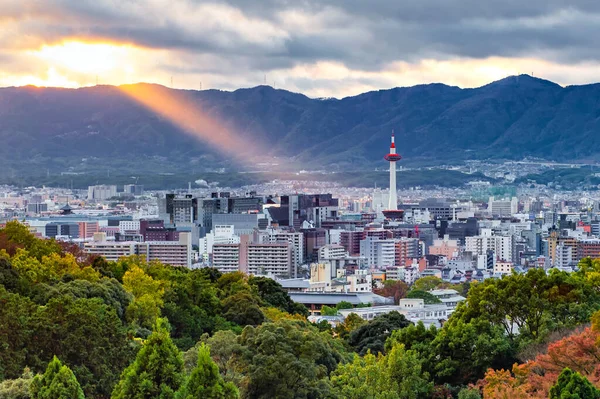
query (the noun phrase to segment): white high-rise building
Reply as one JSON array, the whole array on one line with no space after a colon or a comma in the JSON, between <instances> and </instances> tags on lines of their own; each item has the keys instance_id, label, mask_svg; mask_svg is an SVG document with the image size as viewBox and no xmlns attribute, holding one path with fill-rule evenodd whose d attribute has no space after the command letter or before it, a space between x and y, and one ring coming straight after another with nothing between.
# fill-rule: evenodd
<instances>
[{"instance_id":1,"label":"white high-rise building","mask_svg":"<svg viewBox=\"0 0 600 399\"><path fill-rule=\"evenodd\" d=\"M395 240L391 239L381 239L374 237L368 237L360 242L360 256L366 258L368 266L377 269L382 269L396 265L395 264Z\"/></svg>"},{"instance_id":2,"label":"white high-rise building","mask_svg":"<svg viewBox=\"0 0 600 399\"><path fill-rule=\"evenodd\" d=\"M87 195L88 200L98 200L102 201L117 196L117 185L96 185L94 186L89 186L88 189L88 197Z\"/></svg>"}]
</instances>

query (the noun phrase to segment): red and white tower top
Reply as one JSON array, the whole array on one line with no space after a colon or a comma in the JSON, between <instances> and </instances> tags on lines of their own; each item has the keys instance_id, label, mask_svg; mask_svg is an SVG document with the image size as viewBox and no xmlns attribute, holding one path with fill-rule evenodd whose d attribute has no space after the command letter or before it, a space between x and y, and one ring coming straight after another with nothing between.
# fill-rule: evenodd
<instances>
[{"instance_id":1,"label":"red and white tower top","mask_svg":"<svg viewBox=\"0 0 600 399\"><path fill-rule=\"evenodd\" d=\"M392 131L391 140L390 150L388 154L384 156L385 161L394 162L400 161L402 157L400 155L396 153L395 140L395 136L394 131Z\"/></svg>"}]
</instances>

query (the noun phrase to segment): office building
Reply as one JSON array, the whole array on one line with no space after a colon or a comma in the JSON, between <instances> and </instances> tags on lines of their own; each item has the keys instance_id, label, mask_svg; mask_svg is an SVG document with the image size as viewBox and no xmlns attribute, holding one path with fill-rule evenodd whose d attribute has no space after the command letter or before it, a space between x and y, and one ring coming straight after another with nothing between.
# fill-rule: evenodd
<instances>
[{"instance_id":1,"label":"office building","mask_svg":"<svg viewBox=\"0 0 600 399\"><path fill-rule=\"evenodd\" d=\"M88 192L87 199L89 200L102 201L106 200L110 198L117 197L117 185L96 185L94 186L88 186Z\"/></svg>"}]
</instances>

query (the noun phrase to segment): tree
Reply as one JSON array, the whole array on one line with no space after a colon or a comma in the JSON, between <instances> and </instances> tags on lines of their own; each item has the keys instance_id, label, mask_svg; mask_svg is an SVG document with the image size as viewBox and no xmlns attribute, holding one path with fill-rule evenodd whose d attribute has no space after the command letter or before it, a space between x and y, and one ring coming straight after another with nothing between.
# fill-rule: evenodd
<instances>
[{"instance_id":1,"label":"tree","mask_svg":"<svg viewBox=\"0 0 600 399\"><path fill-rule=\"evenodd\" d=\"M160 315L163 304L164 286L163 282L154 280L152 277L145 273L143 269L134 264L123 276L123 286L127 292L133 293L134 299L127 308L126 313L128 321L142 327L151 328Z\"/></svg>"},{"instance_id":2,"label":"tree","mask_svg":"<svg viewBox=\"0 0 600 399\"><path fill-rule=\"evenodd\" d=\"M600 398L600 391L590 383L588 379L584 377L579 373L575 372L568 368L565 368L559 376L557 382L550 390L550 399L595 399Z\"/></svg>"},{"instance_id":3,"label":"tree","mask_svg":"<svg viewBox=\"0 0 600 399\"><path fill-rule=\"evenodd\" d=\"M8 292L0 285L0 380L7 378L17 378L28 363L28 352L32 351L30 347L33 329L33 321L38 308L29 298Z\"/></svg>"},{"instance_id":4,"label":"tree","mask_svg":"<svg viewBox=\"0 0 600 399\"><path fill-rule=\"evenodd\" d=\"M198 357L197 364L189 377L184 383L177 394L177 399L193 399L197 398L214 399L233 399L239 396L237 388L230 382L225 382L219 372L218 366L214 363L210 357L210 349L203 343L198 350Z\"/></svg>"},{"instance_id":5,"label":"tree","mask_svg":"<svg viewBox=\"0 0 600 399\"><path fill-rule=\"evenodd\" d=\"M403 315L395 311L388 313L377 317L350 333L348 342L359 354L363 355L370 351L375 354L379 353L384 351L384 345L387 338L391 335L393 331L407 327L411 324Z\"/></svg>"},{"instance_id":6,"label":"tree","mask_svg":"<svg viewBox=\"0 0 600 399\"><path fill-rule=\"evenodd\" d=\"M183 381L183 357L171 339L168 330L168 322L164 319L158 318L154 330L140 350L134 362L124 370L119 381L112 394L112 399L150 399L154 398L167 399L174 398Z\"/></svg>"},{"instance_id":7,"label":"tree","mask_svg":"<svg viewBox=\"0 0 600 399\"><path fill-rule=\"evenodd\" d=\"M0 399L30 399L30 387L34 376L30 369L25 368L21 377L11 380L10 379L0 382Z\"/></svg>"},{"instance_id":8,"label":"tree","mask_svg":"<svg viewBox=\"0 0 600 399\"><path fill-rule=\"evenodd\" d=\"M417 290L428 291L435 289L444 284L443 280L437 277L433 276L426 276L428 277L423 277L416 280L413 285L413 290Z\"/></svg>"},{"instance_id":9,"label":"tree","mask_svg":"<svg viewBox=\"0 0 600 399\"><path fill-rule=\"evenodd\" d=\"M244 391L242 396L252 398L309 398L326 396L330 391L330 384L328 376L345 358L343 346L328 333L321 333L308 323L288 320L281 320L275 323L265 323L257 327L246 327L239 339L239 343L244 348L242 356L236 361L242 369L247 370L242 386Z\"/></svg>"},{"instance_id":10,"label":"tree","mask_svg":"<svg viewBox=\"0 0 600 399\"><path fill-rule=\"evenodd\" d=\"M334 391L339 398L356 399L361 399L365 398L376 399L399 399L398 392L391 386L390 381L382 367L381 363L375 355L368 353L363 357L355 355L353 361L350 363L340 365L331 376L331 380Z\"/></svg>"},{"instance_id":11,"label":"tree","mask_svg":"<svg viewBox=\"0 0 600 399\"><path fill-rule=\"evenodd\" d=\"M32 399L84 399L84 393L75 376L69 367L62 364L58 358L55 356L49 364L45 372L42 376L36 376L31 383L30 390Z\"/></svg>"},{"instance_id":12,"label":"tree","mask_svg":"<svg viewBox=\"0 0 600 399\"><path fill-rule=\"evenodd\" d=\"M422 299L424 300L424 304L437 304L442 303L441 300L430 293L422 290L417 289L413 289L407 294L407 298L416 299Z\"/></svg>"},{"instance_id":13,"label":"tree","mask_svg":"<svg viewBox=\"0 0 600 399\"><path fill-rule=\"evenodd\" d=\"M225 319L241 326L251 325L255 326L260 324L265 321L265 317L261 310L257 301L253 296L246 292L239 292L223 300L223 310Z\"/></svg>"},{"instance_id":14,"label":"tree","mask_svg":"<svg viewBox=\"0 0 600 399\"><path fill-rule=\"evenodd\" d=\"M337 335L343 340L347 340L351 332L352 332L361 326L368 322L362 318L355 313L350 313L344 320L344 321L340 323L336 326L334 330Z\"/></svg>"},{"instance_id":15,"label":"tree","mask_svg":"<svg viewBox=\"0 0 600 399\"><path fill-rule=\"evenodd\" d=\"M350 302L346 301L341 301L336 305L336 309L339 310L348 309L352 309L353 307L353 306Z\"/></svg>"},{"instance_id":16,"label":"tree","mask_svg":"<svg viewBox=\"0 0 600 399\"><path fill-rule=\"evenodd\" d=\"M320 311L322 316L334 316L338 315L338 310L337 308L333 308L326 305L323 305Z\"/></svg>"},{"instance_id":17,"label":"tree","mask_svg":"<svg viewBox=\"0 0 600 399\"><path fill-rule=\"evenodd\" d=\"M471 388L464 388L459 391L458 395L458 399L482 399L479 390Z\"/></svg>"},{"instance_id":18,"label":"tree","mask_svg":"<svg viewBox=\"0 0 600 399\"><path fill-rule=\"evenodd\" d=\"M514 363L514 349L511 345L509 340L500 328L482 320L474 320L468 323L452 317L438 332L427 351L429 356L426 365L426 369L431 372L436 383L447 383L455 385L464 385L475 382L484 376L485 371L489 368L507 368Z\"/></svg>"},{"instance_id":19,"label":"tree","mask_svg":"<svg viewBox=\"0 0 600 399\"><path fill-rule=\"evenodd\" d=\"M398 394L401 399L408 399L429 398L433 388L433 384L429 379L429 374L422 370L423 362L415 351L405 350L404 345L400 344L395 344L387 355L383 359L383 363L386 371L389 375L394 387L396 387Z\"/></svg>"},{"instance_id":20,"label":"tree","mask_svg":"<svg viewBox=\"0 0 600 399\"><path fill-rule=\"evenodd\" d=\"M333 374L331 379L334 390L339 397L350 398L413 399L430 398L434 385L428 379L430 375L421 371L421 362L414 351L406 351L402 344L395 344L387 356L381 354L377 357L368 352L364 357L355 356L352 363L341 365Z\"/></svg>"},{"instance_id":21,"label":"tree","mask_svg":"<svg viewBox=\"0 0 600 399\"><path fill-rule=\"evenodd\" d=\"M44 306L39 308L31 326L35 338L30 341L28 348L31 359L29 363L37 369L42 368L40 362L48 358L46 354L55 354L70 365L87 397L108 397L121 372L133 358L134 347L127 338L126 331L114 308L105 305L100 298L86 299L74 299L69 296L62 296L51 300Z\"/></svg>"},{"instance_id":22,"label":"tree","mask_svg":"<svg viewBox=\"0 0 600 399\"><path fill-rule=\"evenodd\" d=\"M375 289L373 293L386 297L393 297L395 305L399 304L399 300L403 298L408 294L409 288L407 284L403 281L399 280L385 280L383 283L383 287L379 289Z\"/></svg>"}]
</instances>

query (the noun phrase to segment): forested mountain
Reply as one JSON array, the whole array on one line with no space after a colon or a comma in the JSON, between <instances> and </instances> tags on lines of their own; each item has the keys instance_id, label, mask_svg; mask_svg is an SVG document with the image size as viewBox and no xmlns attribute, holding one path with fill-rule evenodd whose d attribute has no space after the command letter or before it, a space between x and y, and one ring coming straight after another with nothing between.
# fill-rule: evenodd
<instances>
[{"instance_id":1,"label":"forested mountain","mask_svg":"<svg viewBox=\"0 0 600 399\"><path fill-rule=\"evenodd\" d=\"M558 160L600 159L600 84L565 87L526 75L512 76L476 89L463 89L440 84L430 84L376 91L341 99L312 99L303 95L263 86L229 92L213 90L198 91L169 89L161 86L142 84L122 87L102 86L74 89L22 87L0 89L0 152L2 163L12 166L81 167L81 158L95 157L131 167L132 171L171 161L184 169L191 165L214 166L236 157L235 150L256 144L255 156L281 156L295 159L307 169L324 166L355 167L378 164L386 150L391 130L395 128L400 153L407 159L426 161L456 161L474 158L502 158L519 159L529 156ZM236 148L217 148L182 131L181 122L187 115L161 112L169 107L164 98L176 96L201 109L203 114L225 126L236 140ZM200 121L194 126L207 137L215 137L222 133ZM131 97L130 93L151 87L152 99ZM153 107L147 108L146 100L153 102Z\"/></svg>"},{"instance_id":2,"label":"forested mountain","mask_svg":"<svg viewBox=\"0 0 600 399\"><path fill-rule=\"evenodd\" d=\"M496 279L452 285L434 277L422 277L410 287L401 281L388 281L375 292L398 300L407 297L427 299L427 289L454 288L467 298L440 328L414 324L395 311L365 321L354 312L334 327L324 320L317 324L307 321L308 308L293 302L276 280L237 273L222 274L210 268L192 270L151 262L135 256L112 262L84 253L75 245L34 238L26 226L13 221L0 230L0 399L193 399L285 399L353 398L386 399L442 399L551 398L600 398L600 260L582 259L577 272L533 270ZM334 314L353 305L341 301L335 308L323 307L323 314Z\"/></svg>"}]
</instances>

